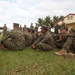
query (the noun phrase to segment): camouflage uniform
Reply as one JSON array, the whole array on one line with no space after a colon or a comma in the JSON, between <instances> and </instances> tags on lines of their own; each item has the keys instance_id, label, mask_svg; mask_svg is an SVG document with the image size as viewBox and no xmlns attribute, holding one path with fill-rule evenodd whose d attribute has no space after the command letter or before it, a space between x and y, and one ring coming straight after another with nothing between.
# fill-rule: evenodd
<instances>
[{"instance_id":1,"label":"camouflage uniform","mask_svg":"<svg viewBox=\"0 0 75 75\"><path fill-rule=\"evenodd\" d=\"M7 32L7 26L3 26L3 37Z\"/></svg>"},{"instance_id":2,"label":"camouflage uniform","mask_svg":"<svg viewBox=\"0 0 75 75\"><path fill-rule=\"evenodd\" d=\"M23 33L20 31L15 31L13 30L9 32L3 37L2 41L3 40L2 44L3 44L4 47L12 50L21 50L25 48L25 39Z\"/></svg>"},{"instance_id":3,"label":"camouflage uniform","mask_svg":"<svg viewBox=\"0 0 75 75\"><path fill-rule=\"evenodd\" d=\"M36 41L37 37L38 36L34 33L32 33L32 44Z\"/></svg>"},{"instance_id":4,"label":"camouflage uniform","mask_svg":"<svg viewBox=\"0 0 75 75\"><path fill-rule=\"evenodd\" d=\"M60 27L59 25L55 25L54 28L55 28L55 32L53 33L58 34L58 29L59 31Z\"/></svg>"},{"instance_id":5,"label":"camouflage uniform","mask_svg":"<svg viewBox=\"0 0 75 75\"><path fill-rule=\"evenodd\" d=\"M50 33L51 29L51 25L48 25L47 28L47 29Z\"/></svg>"},{"instance_id":6,"label":"camouflage uniform","mask_svg":"<svg viewBox=\"0 0 75 75\"><path fill-rule=\"evenodd\" d=\"M19 30L22 31L22 27L19 27Z\"/></svg>"},{"instance_id":7,"label":"camouflage uniform","mask_svg":"<svg viewBox=\"0 0 75 75\"><path fill-rule=\"evenodd\" d=\"M52 50L54 43L53 44L53 39L49 32L46 32L46 34L42 34L40 38L38 39L37 40L34 44L35 44L36 48L42 50Z\"/></svg>"},{"instance_id":8,"label":"camouflage uniform","mask_svg":"<svg viewBox=\"0 0 75 75\"><path fill-rule=\"evenodd\" d=\"M38 32L38 26L35 26L34 30L36 31L34 32Z\"/></svg>"},{"instance_id":9,"label":"camouflage uniform","mask_svg":"<svg viewBox=\"0 0 75 75\"><path fill-rule=\"evenodd\" d=\"M71 37L68 37L68 38L64 44L63 47L65 50L75 53L75 38Z\"/></svg>"},{"instance_id":10,"label":"camouflage uniform","mask_svg":"<svg viewBox=\"0 0 75 75\"><path fill-rule=\"evenodd\" d=\"M33 30L34 28L33 24L32 26L31 24L30 29Z\"/></svg>"},{"instance_id":11,"label":"camouflage uniform","mask_svg":"<svg viewBox=\"0 0 75 75\"><path fill-rule=\"evenodd\" d=\"M54 42L56 43L55 44L57 48L62 48L63 44L66 42L67 38L67 36L63 36L63 34L60 34L55 37L59 39ZM61 37L62 39L61 41L60 39Z\"/></svg>"},{"instance_id":12,"label":"camouflage uniform","mask_svg":"<svg viewBox=\"0 0 75 75\"><path fill-rule=\"evenodd\" d=\"M23 27L23 31L24 33L27 29L27 27Z\"/></svg>"},{"instance_id":13,"label":"camouflage uniform","mask_svg":"<svg viewBox=\"0 0 75 75\"><path fill-rule=\"evenodd\" d=\"M30 46L32 42L32 34L28 32L26 33L24 33L25 40L25 44L26 46Z\"/></svg>"}]
</instances>

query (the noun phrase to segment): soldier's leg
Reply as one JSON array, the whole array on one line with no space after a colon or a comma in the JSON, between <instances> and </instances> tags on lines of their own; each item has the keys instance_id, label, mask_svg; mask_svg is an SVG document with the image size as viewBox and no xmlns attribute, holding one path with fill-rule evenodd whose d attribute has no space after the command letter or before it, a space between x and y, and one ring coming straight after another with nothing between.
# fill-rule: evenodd
<instances>
[{"instance_id":1,"label":"soldier's leg","mask_svg":"<svg viewBox=\"0 0 75 75\"><path fill-rule=\"evenodd\" d=\"M16 49L16 45L14 44L15 43L9 40L5 40L4 39L3 44L4 47L9 49L14 50Z\"/></svg>"},{"instance_id":2,"label":"soldier's leg","mask_svg":"<svg viewBox=\"0 0 75 75\"><path fill-rule=\"evenodd\" d=\"M63 48L68 51L71 47L73 43L73 38L71 37L69 38L68 38L66 42L64 44L62 48Z\"/></svg>"},{"instance_id":3,"label":"soldier's leg","mask_svg":"<svg viewBox=\"0 0 75 75\"><path fill-rule=\"evenodd\" d=\"M44 51L48 50L52 50L52 47L49 45L42 43L38 43L37 48L41 50L46 50Z\"/></svg>"},{"instance_id":4,"label":"soldier's leg","mask_svg":"<svg viewBox=\"0 0 75 75\"><path fill-rule=\"evenodd\" d=\"M68 38L66 42L64 44L62 48L59 52L55 52L56 55L62 55L67 54L67 53L72 45L73 41L73 38Z\"/></svg>"}]
</instances>

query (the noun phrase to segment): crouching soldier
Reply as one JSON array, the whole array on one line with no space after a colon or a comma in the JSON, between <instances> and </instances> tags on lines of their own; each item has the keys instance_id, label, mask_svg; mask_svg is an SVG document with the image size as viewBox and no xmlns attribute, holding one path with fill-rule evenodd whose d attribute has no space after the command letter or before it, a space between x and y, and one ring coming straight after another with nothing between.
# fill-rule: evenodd
<instances>
[{"instance_id":1,"label":"crouching soldier","mask_svg":"<svg viewBox=\"0 0 75 75\"><path fill-rule=\"evenodd\" d=\"M46 51L51 50L53 49L53 45L54 45L52 36L50 34L47 30L47 26L45 26L43 25L41 29L42 35L33 43L31 47L35 49L38 49Z\"/></svg>"}]
</instances>

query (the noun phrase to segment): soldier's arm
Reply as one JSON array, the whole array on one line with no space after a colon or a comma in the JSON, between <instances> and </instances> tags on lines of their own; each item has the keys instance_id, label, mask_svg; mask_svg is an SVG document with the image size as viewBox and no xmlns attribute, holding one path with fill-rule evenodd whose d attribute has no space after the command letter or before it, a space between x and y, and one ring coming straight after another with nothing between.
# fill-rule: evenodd
<instances>
[{"instance_id":1,"label":"soldier's arm","mask_svg":"<svg viewBox=\"0 0 75 75\"><path fill-rule=\"evenodd\" d=\"M46 36L41 40L41 43L46 43L49 38L50 37Z\"/></svg>"},{"instance_id":2,"label":"soldier's arm","mask_svg":"<svg viewBox=\"0 0 75 75\"><path fill-rule=\"evenodd\" d=\"M75 39L75 34L63 34L63 36L72 37L74 37Z\"/></svg>"},{"instance_id":3,"label":"soldier's arm","mask_svg":"<svg viewBox=\"0 0 75 75\"><path fill-rule=\"evenodd\" d=\"M37 44L43 39L44 35L43 33L40 37L40 38L37 39L34 43L35 46Z\"/></svg>"}]
</instances>

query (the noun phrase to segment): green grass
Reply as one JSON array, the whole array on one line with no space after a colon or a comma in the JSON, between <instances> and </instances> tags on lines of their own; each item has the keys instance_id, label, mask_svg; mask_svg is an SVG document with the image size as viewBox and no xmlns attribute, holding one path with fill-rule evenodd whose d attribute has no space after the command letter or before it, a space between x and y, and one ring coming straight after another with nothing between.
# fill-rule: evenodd
<instances>
[{"instance_id":1,"label":"green grass","mask_svg":"<svg viewBox=\"0 0 75 75\"><path fill-rule=\"evenodd\" d=\"M6 51L0 50L0 75L75 75L75 59L71 58L67 59L61 56L58 56L54 55L54 52L59 50L47 51L49 52L45 51L46 52L36 51L34 50L29 47L21 51L9 51L11 50Z\"/></svg>"}]
</instances>

